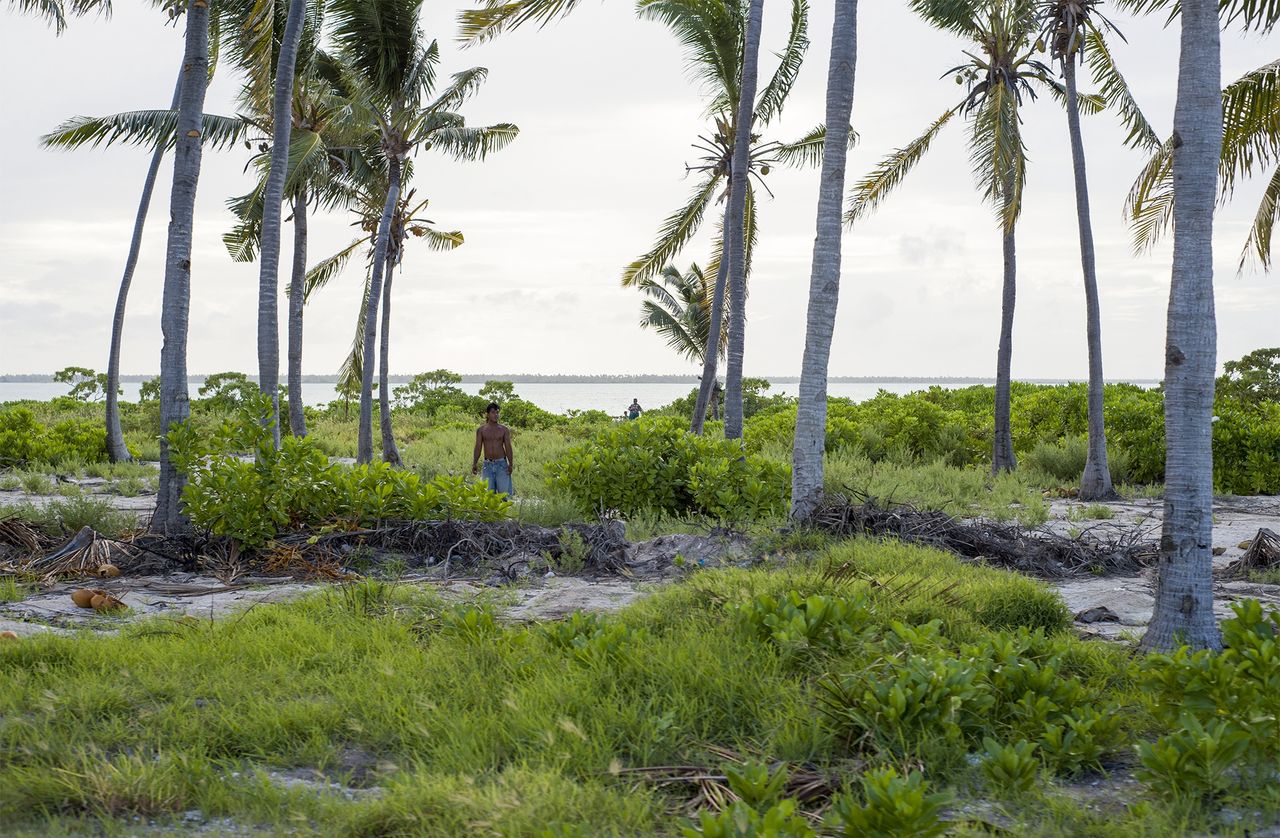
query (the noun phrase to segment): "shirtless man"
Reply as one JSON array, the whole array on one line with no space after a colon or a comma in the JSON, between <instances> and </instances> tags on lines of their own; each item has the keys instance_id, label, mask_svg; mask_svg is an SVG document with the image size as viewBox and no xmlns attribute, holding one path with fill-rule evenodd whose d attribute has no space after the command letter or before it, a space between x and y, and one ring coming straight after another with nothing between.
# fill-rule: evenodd
<instances>
[{"instance_id":1,"label":"shirtless man","mask_svg":"<svg viewBox=\"0 0 1280 838\"><path fill-rule=\"evenodd\" d=\"M486 409L486 423L477 429L473 458L472 473L477 474L480 470L479 460L483 452L484 458L483 475L491 492L514 496L513 478L514 462L510 429L498 422L500 409L498 403L490 402Z\"/></svg>"}]
</instances>

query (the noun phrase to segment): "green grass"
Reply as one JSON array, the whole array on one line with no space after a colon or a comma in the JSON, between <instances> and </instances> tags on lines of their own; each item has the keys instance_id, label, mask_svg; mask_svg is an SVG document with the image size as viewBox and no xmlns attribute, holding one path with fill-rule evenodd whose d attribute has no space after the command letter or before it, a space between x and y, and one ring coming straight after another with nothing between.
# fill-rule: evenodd
<instances>
[{"instance_id":1,"label":"green grass","mask_svg":"<svg viewBox=\"0 0 1280 838\"><path fill-rule=\"evenodd\" d=\"M853 777L865 760L897 759L854 748L818 709L821 673L856 673L891 663L862 645L796 652L744 631L731 614L734 604L792 592L864 599L879 633L896 620L912 626L939 620L938 648L913 647L944 658L967 643L986 643L1017 627L1047 631L1036 647L1062 657L1063 673L1079 679L1090 701L1118 701L1123 708L1123 737L1112 746L1121 754L1152 725L1136 690L1127 649L1073 639L1064 606L1048 588L1015 574L968 565L940 553L897 544L796 538L773 545L811 550L818 558L772 570L718 570L692 574L600 624L610 630L563 646L564 631L495 622L482 610L444 603L427 588L371 582L335 589L293 604L259 606L226 621L152 620L123 628L119 636L37 637L0 647L0 831L120 831L136 816L175 826L188 809L273 831L353 835L675 835L670 809L680 798L613 772L620 767L691 764L718 767L712 744ZM1204 829L1211 810L1159 808L1101 815L1071 804L1050 784L1031 801L998 801L1016 835L1158 833L1176 823ZM989 798L961 743L929 742L923 768L933 784ZM267 770L312 767L338 782L378 784L382 797L356 800L271 783ZM350 770L352 753L364 763L358 777ZM843 582L825 571L843 567Z\"/></svg>"},{"instance_id":2,"label":"green grass","mask_svg":"<svg viewBox=\"0 0 1280 838\"><path fill-rule=\"evenodd\" d=\"M25 598L29 591L28 587L19 583L11 577L0 577L0 603L14 602L19 601Z\"/></svg>"},{"instance_id":3,"label":"green grass","mask_svg":"<svg viewBox=\"0 0 1280 838\"><path fill-rule=\"evenodd\" d=\"M1101 503L1084 506L1072 505L1068 511L1068 520L1073 521L1096 520L1110 520L1114 518L1116 513L1114 509Z\"/></svg>"},{"instance_id":4,"label":"green grass","mask_svg":"<svg viewBox=\"0 0 1280 838\"><path fill-rule=\"evenodd\" d=\"M28 521L54 538L76 533L83 527L88 526L100 533L109 536L118 536L138 528L138 518L132 513L115 509L107 500L89 495L81 494L47 502L42 507L29 503L14 504L0 508L5 517L16 517Z\"/></svg>"}]
</instances>

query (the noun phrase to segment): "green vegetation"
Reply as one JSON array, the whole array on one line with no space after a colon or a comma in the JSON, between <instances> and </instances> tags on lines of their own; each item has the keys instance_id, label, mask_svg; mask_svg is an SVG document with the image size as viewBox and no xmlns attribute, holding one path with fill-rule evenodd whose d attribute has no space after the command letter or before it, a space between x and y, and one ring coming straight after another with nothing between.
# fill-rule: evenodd
<instances>
[{"instance_id":1,"label":"green vegetation","mask_svg":"<svg viewBox=\"0 0 1280 838\"><path fill-rule=\"evenodd\" d=\"M978 795L990 801L1013 834L1169 834L1189 827L1217 831L1216 808L1228 792L1235 811L1266 813L1278 807L1263 781L1276 756L1276 620L1249 603L1225 627L1227 651L1132 660L1124 648L1076 640L1063 630L1070 618L1054 593L1019 575L967 565L935 551L854 540L832 546L815 562L772 569L704 571L613 616L583 615L544 625L506 625L483 603L445 603L427 589L371 581L343 586L290 605L258 606L230 621L156 620L122 626L120 636L36 637L0 646L0 824L7 830L110 830L136 816L175 826L186 811L280 832L367 835L494 833L532 835L637 834L747 835L744 825L789 824L793 835L938 834L948 823L964 832L964 812L949 805ZM727 774L740 803L681 821L668 813L686 794L679 785L647 785L628 769L692 764ZM1056 780L1122 767L1139 745L1144 790L1108 812L1072 805ZM831 804L820 826L801 815L816 805L788 797L787 776L799 771L831 777ZM354 799L280 781L278 773L302 768L356 788ZM1249 734L1256 752L1224 770L1241 730ZM755 756L736 766L711 746Z\"/></svg>"}]
</instances>

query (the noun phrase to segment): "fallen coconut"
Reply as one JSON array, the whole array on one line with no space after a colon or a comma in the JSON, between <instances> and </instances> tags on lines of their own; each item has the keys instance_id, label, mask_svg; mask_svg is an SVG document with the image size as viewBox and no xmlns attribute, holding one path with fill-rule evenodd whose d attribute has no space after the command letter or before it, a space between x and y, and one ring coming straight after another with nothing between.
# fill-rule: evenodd
<instances>
[{"instance_id":1,"label":"fallen coconut","mask_svg":"<svg viewBox=\"0 0 1280 838\"><path fill-rule=\"evenodd\" d=\"M0 640L9 640L14 641L19 640L19 636L15 632L10 630L0 632Z\"/></svg>"},{"instance_id":2,"label":"fallen coconut","mask_svg":"<svg viewBox=\"0 0 1280 838\"><path fill-rule=\"evenodd\" d=\"M97 571L98 575L102 577L109 578L119 577L121 571L115 564L107 563L100 566Z\"/></svg>"},{"instance_id":3,"label":"fallen coconut","mask_svg":"<svg viewBox=\"0 0 1280 838\"><path fill-rule=\"evenodd\" d=\"M92 606L95 611L106 612L124 608L125 606L121 600L109 594L103 593L94 597L92 601Z\"/></svg>"},{"instance_id":4,"label":"fallen coconut","mask_svg":"<svg viewBox=\"0 0 1280 838\"><path fill-rule=\"evenodd\" d=\"M98 590L83 588L72 592L71 597L76 606L83 608L88 608L92 607L92 599L97 595L104 593Z\"/></svg>"}]
</instances>

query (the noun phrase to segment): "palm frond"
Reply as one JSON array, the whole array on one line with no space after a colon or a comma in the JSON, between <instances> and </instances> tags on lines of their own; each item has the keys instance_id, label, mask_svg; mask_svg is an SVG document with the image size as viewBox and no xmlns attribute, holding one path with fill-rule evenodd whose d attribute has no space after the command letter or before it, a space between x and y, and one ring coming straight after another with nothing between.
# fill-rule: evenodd
<instances>
[{"instance_id":1,"label":"palm frond","mask_svg":"<svg viewBox=\"0 0 1280 838\"><path fill-rule=\"evenodd\" d=\"M519 134L518 126L507 123L482 127L449 127L430 132L426 147L433 148L459 160L473 161L484 160L488 154L501 150L511 143Z\"/></svg>"},{"instance_id":2,"label":"palm frond","mask_svg":"<svg viewBox=\"0 0 1280 838\"><path fill-rule=\"evenodd\" d=\"M371 283L371 277L366 273L363 290L361 294L361 304L358 308L355 331L349 355L344 360L338 372L336 389L341 392L353 392L360 393L363 387L363 369L365 322L367 318Z\"/></svg>"},{"instance_id":3,"label":"palm frond","mask_svg":"<svg viewBox=\"0 0 1280 838\"><path fill-rule=\"evenodd\" d=\"M850 204L845 216L845 223L851 225L874 210L914 167L928 150L930 145L941 130L954 115L955 108L945 112L920 136L904 147L896 150L881 160L867 176L855 184L850 196Z\"/></svg>"},{"instance_id":4,"label":"palm frond","mask_svg":"<svg viewBox=\"0 0 1280 838\"><path fill-rule=\"evenodd\" d=\"M1224 196L1232 194L1237 179L1248 176L1258 169L1271 168L1280 158L1280 131L1276 130L1280 122L1280 60L1265 65L1247 73L1226 87L1223 92L1223 137L1220 173L1220 187Z\"/></svg>"},{"instance_id":5,"label":"palm frond","mask_svg":"<svg viewBox=\"0 0 1280 838\"><path fill-rule=\"evenodd\" d=\"M366 239L358 238L336 253L322 260L307 271L304 280L304 300L309 301L312 294L326 286L332 279L338 275L361 246L367 243ZM363 333L363 317L360 326L361 342ZM367 298L367 287L365 295Z\"/></svg>"},{"instance_id":6,"label":"palm frond","mask_svg":"<svg viewBox=\"0 0 1280 838\"><path fill-rule=\"evenodd\" d=\"M508 3L497 0L484 0L480 8L467 10L459 14L459 41L465 44L474 44L487 41L505 31L510 31L532 22L541 27L567 14L576 7L578 0L514 0Z\"/></svg>"},{"instance_id":7,"label":"palm frond","mask_svg":"<svg viewBox=\"0 0 1280 838\"><path fill-rule=\"evenodd\" d=\"M438 93L437 97L430 107L433 110L454 111L477 92L488 76L488 68L474 67L453 75L449 85Z\"/></svg>"},{"instance_id":8,"label":"palm frond","mask_svg":"<svg viewBox=\"0 0 1280 838\"><path fill-rule=\"evenodd\" d=\"M910 0L909 5L910 9L925 20L936 27L950 31L963 36L972 37L980 31L977 23L984 10L982 0Z\"/></svg>"},{"instance_id":9,"label":"palm frond","mask_svg":"<svg viewBox=\"0 0 1280 838\"><path fill-rule=\"evenodd\" d=\"M1225 24L1238 23L1245 29L1268 32L1280 22L1280 0L1219 0L1219 14ZM1180 15L1181 5L1178 0L1115 0L1116 6L1136 14L1147 14L1158 11L1167 12L1166 26Z\"/></svg>"},{"instance_id":10,"label":"palm frond","mask_svg":"<svg viewBox=\"0 0 1280 838\"><path fill-rule=\"evenodd\" d=\"M727 3L722 0L638 0L636 8L641 18L658 21L670 29L684 48L686 61L695 77L705 83L711 95L707 113L733 112L737 108L745 27L744 5L740 3Z\"/></svg>"},{"instance_id":11,"label":"palm frond","mask_svg":"<svg viewBox=\"0 0 1280 838\"><path fill-rule=\"evenodd\" d=\"M465 240L462 231L440 231L426 225L411 225L410 232L422 238L430 250L437 251L445 251L452 250L464 244Z\"/></svg>"},{"instance_id":12,"label":"palm frond","mask_svg":"<svg viewBox=\"0 0 1280 838\"><path fill-rule=\"evenodd\" d=\"M650 251L624 269L622 280L623 287L631 286L654 274L671 261L674 257L697 231L701 223L706 208L721 177L713 173L701 183L685 206L668 217L659 230L657 242Z\"/></svg>"},{"instance_id":13,"label":"palm frond","mask_svg":"<svg viewBox=\"0 0 1280 838\"><path fill-rule=\"evenodd\" d=\"M100 117L73 117L39 139L43 147L71 149L87 146L92 147L125 144L153 146L163 141L168 149L173 147L177 116L174 110L145 110L119 113ZM202 118L205 148L224 149L245 139L251 125L241 117L228 117L205 113Z\"/></svg>"},{"instance_id":14,"label":"palm frond","mask_svg":"<svg viewBox=\"0 0 1280 838\"><path fill-rule=\"evenodd\" d=\"M1077 93L1077 103L1080 114L1088 116L1096 115L1105 109L1106 103L1100 94ZM1045 86L1056 101L1065 108L1067 104L1067 95L1065 86L1053 79L1047 77L1042 80Z\"/></svg>"},{"instance_id":15,"label":"palm frond","mask_svg":"<svg viewBox=\"0 0 1280 838\"><path fill-rule=\"evenodd\" d=\"M1134 250L1139 253L1150 250L1159 238L1172 224L1174 194L1172 175L1172 141L1165 141L1143 168L1126 198L1124 212L1132 226L1132 242Z\"/></svg>"},{"instance_id":16,"label":"palm frond","mask_svg":"<svg viewBox=\"0 0 1280 838\"><path fill-rule=\"evenodd\" d=\"M780 114L801 68L809 43L807 35L808 7L806 0L792 0L791 24L787 44L778 56L780 63L774 74L759 95L755 111L755 120L762 125L767 125Z\"/></svg>"},{"instance_id":17,"label":"palm frond","mask_svg":"<svg viewBox=\"0 0 1280 838\"><path fill-rule=\"evenodd\" d=\"M1102 99L1119 113L1123 125L1129 132L1124 142L1131 147L1152 151L1160 146L1160 139L1146 118L1133 96L1125 79L1116 66L1109 47L1098 29L1091 27L1086 36L1086 45L1083 58Z\"/></svg>"},{"instance_id":18,"label":"palm frond","mask_svg":"<svg viewBox=\"0 0 1280 838\"><path fill-rule=\"evenodd\" d=\"M798 139L790 143L780 143L774 154L780 163L795 167L816 167L821 165L826 133L826 125L819 125ZM855 133L850 131L850 143L855 142Z\"/></svg>"},{"instance_id":19,"label":"palm frond","mask_svg":"<svg viewBox=\"0 0 1280 838\"><path fill-rule=\"evenodd\" d=\"M971 167L975 178L982 189L984 198L993 205L1004 229L1011 231L1020 213L1022 192L1025 181L1026 154L1020 131L1020 118L1016 93L1004 84L994 84L988 91L975 110L971 126L969 145Z\"/></svg>"},{"instance_id":20,"label":"palm frond","mask_svg":"<svg viewBox=\"0 0 1280 838\"><path fill-rule=\"evenodd\" d=\"M405 83L423 56L419 18L423 0L328 0L327 23L332 41L359 76L378 96L392 98L405 92Z\"/></svg>"},{"instance_id":21,"label":"palm frond","mask_svg":"<svg viewBox=\"0 0 1280 838\"><path fill-rule=\"evenodd\" d=\"M1274 171L1261 199L1238 263L1238 271L1242 273L1250 261L1255 261L1262 270L1266 271L1270 269L1272 235L1277 215L1280 211L1280 167Z\"/></svg>"}]
</instances>

